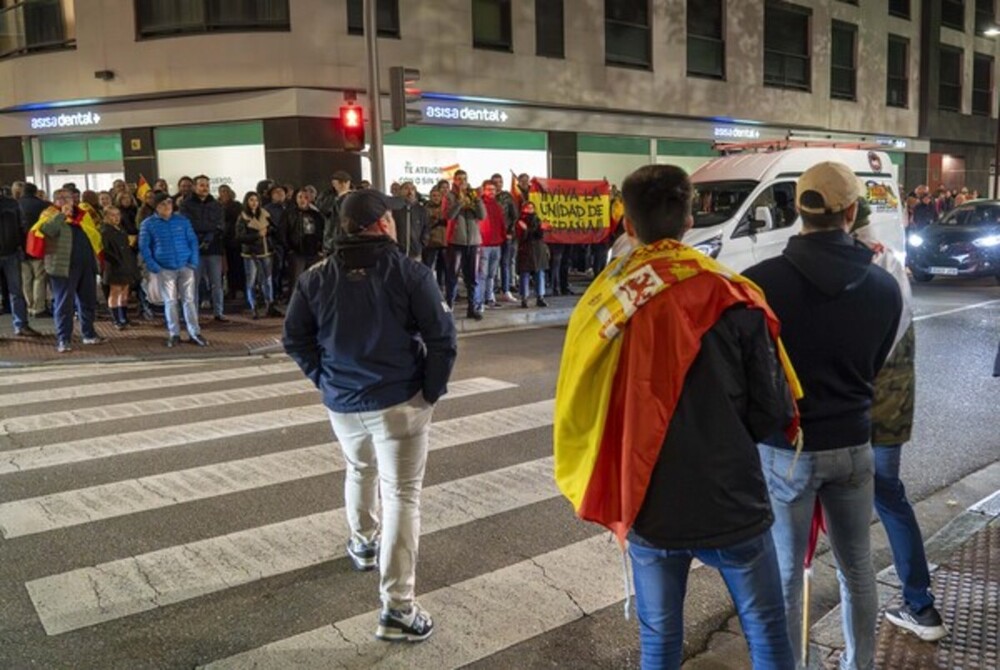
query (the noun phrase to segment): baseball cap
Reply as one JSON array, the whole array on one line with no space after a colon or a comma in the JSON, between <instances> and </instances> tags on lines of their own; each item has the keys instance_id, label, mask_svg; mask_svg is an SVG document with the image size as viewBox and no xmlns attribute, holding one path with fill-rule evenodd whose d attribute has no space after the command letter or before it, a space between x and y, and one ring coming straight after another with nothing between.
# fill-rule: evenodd
<instances>
[{"instance_id":1,"label":"baseball cap","mask_svg":"<svg viewBox=\"0 0 1000 670\"><path fill-rule=\"evenodd\" d=\"M372 189L363 189L348 194L344 200L341 210L341 217L343 225L348 233L356 233L369 227L382 218L387 211L404 207L405 203L402 199L391 197L379 191Z\"/></svg>"},{"instance_id":2,"label":"baseball cap","mask_svg":"<svg viewBox=\"0 0 1000 670\"><path fill-rule=\"evenodd\" d=\"M816 164L804 172L798 180L796 203L800 211L809 214L830 214L842 212L855 203L862 194L860 181L848 166L840 162L827 161Z\"/></svg>"}]
</instances>

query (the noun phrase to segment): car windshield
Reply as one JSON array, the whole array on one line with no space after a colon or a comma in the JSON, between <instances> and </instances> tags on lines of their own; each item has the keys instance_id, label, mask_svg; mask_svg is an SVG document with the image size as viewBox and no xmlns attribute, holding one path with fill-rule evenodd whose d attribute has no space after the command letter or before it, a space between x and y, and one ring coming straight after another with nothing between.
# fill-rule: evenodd
<instances>
[{"instance_id":1,"label":"car windshield","mask_svg":"<svg viewBox=\"0 0 1000 670\"><path fill-rule=\"evenodd\" d=\"M694 184L695 194L693 206L694 228L708 228L727 221L736 215L738 211L757 185L756 181L726 181L724 182L707 182Z\"/></svg>"},{"instance_id":2,"label":"car windshield","mask_svg":"<svg viewBox=\"0 0 1000 670\"><path fill-rule=\"evenodd\" d=\"M992 226L1000 223L1000 203L983 203L972 206L961 207L951 211L941 219L940 225L945 226Z\"/></svg>"}]
</instances>

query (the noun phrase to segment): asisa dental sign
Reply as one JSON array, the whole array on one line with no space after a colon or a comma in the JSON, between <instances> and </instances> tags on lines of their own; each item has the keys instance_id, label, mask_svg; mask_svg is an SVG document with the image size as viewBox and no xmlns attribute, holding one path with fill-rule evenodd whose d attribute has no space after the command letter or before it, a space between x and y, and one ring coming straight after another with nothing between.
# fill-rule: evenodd
<instances>
[{"instance_id":1,"label":"asisa dental sign","mask_svg":"<svg viewBox=\"0 0 1000 670\"><path fill-rule=\"evenodd\" d=\"M30 122L30 126L32 130L37 130L61 128L68 128L89 127L98 125L101 120L101 116L97 112L86 111L88 112L65 113L31 117Z\"/></svg>"},{"instance_id":2,"label":"asisa dental sign","mask_svg":"<svg viewBox=\"0 0 1000 670\"><path fill-rule=\"evenodd\" d=\"M719 126L714 128L713 137L723 139L759 139L761 135L759 129L735 126Z\"/></svg>"}]
</instances>

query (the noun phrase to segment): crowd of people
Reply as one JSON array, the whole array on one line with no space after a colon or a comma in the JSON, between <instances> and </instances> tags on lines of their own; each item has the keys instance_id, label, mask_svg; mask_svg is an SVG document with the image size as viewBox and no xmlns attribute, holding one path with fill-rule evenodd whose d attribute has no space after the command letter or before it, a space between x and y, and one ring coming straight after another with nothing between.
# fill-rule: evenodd
<instances>
[{"instance_id":1,"label":"crowd of people","mask_svg":"<svg viewBox=\"0 0 1000 670\"><path fill-rule=\"evenodd\" d=\"M918 228L928 225L956 207L981 197L978 191L964 186L959 189L947 189L943 184L934 191L927 185L920 185L908 194L906 201L907 221L908 225Z\"/></svg>"},{"instance_id":2,"label":"crowd of people","mask_svg":"<svg viewBox=\"0 0 1000 670\"><path fill-rule=\"evenodd\" d=\"M83 345L102 343L93 325L101 301L117 329L128 328L132 295L141 318L154 319L154 305L163 304L169 347L178 345L181 327L186 327L191 343L207 346L198 322L199 307L220 323L227 321L226 302L243 297L253 319L281 316L298 277L310 266L332 254L343 234L339 214L344 199L356 187L350 173L337 171L322 191L311 185L300 187L265 179L241 198L225 183L212 195L209 176L181 177L174 189L163 179L137 185L116 179L109 191L82 191L72 182L53 192L51 201L32 183L17 182L0 195L0 292L14 317L14 336L38 337L29 319L52 316L56 321L57 351L71 351L73 316L79 318ZM544 226L529 199L530 176L522 173L507 191L500 173L473 189L464 170L457 170L451 180L441 180L425 195L410 182L392 184L390 191L401 251L431 268L449 308L464 299L469 319L481 320L486 310L511 305L546 307L547 288L555 295L571 295L570 268L597 276L605 265L610 241L587 245L548 244ZM371 185L363 180L355 184L362 190ZM464 297L459 296L459 278L464 284Z\"/></svg>"}]
</instances>

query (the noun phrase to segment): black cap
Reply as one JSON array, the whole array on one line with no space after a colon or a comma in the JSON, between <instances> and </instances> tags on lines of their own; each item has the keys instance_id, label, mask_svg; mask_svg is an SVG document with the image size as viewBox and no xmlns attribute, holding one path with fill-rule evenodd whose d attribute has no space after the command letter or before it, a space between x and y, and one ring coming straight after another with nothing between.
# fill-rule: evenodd
<instances>
[{"instance_id":1,"label":"black cap","mask_svg":"<svg viewBox=\"0 0 1000 670\"><path fill-rule=\"evenodd\" d=\"M165 192L160 191L156 193L154 197L154 207L158 206L163 202L169 200L173 201L170 196Z\"/></svg>"},{"instance_id":2,"label":"black cap","mask_svg":"<svg viewBox=\"0 0 1000 670\"><path fill-rule=\"evenodd\" d=\"M343 170L339 170L334 172L330 181L335 180L343 182L351 182L352 178L350 174Z\"/></svg>"},{"instance_id":3,"label":"black cap","mask_svg":"<svg viewBox=\"0 0 1000 670\"><path fill-rule=\"evenodd\" d=\"M401 199L388 196L374 189L365 189L349 193L342 204L341 213L342 224L348 233L357 233L373 225L384 216L387 211L404 207L406 203Z\"/></svg>"}]
</instances>

